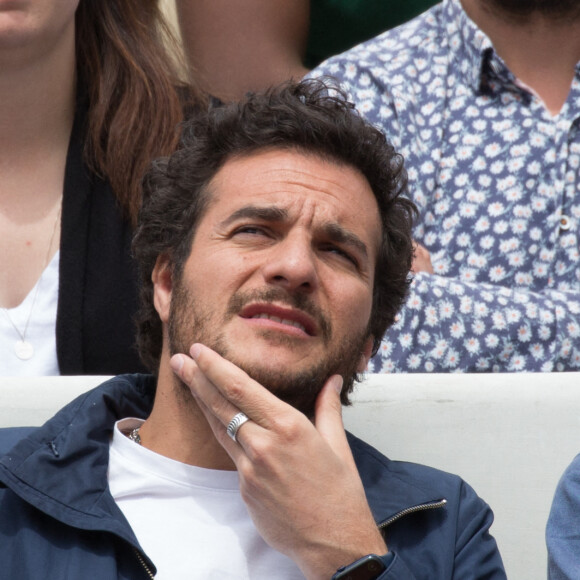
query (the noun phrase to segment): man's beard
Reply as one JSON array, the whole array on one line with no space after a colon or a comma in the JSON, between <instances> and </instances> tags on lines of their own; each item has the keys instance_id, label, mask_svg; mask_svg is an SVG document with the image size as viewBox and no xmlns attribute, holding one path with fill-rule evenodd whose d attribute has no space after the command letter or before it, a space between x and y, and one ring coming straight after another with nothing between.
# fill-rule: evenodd
<instances>
[{"instance_id":1,"label":"man's beard","mask_svg":"<svg viewBox=\"0 0 580 580\"><path fill-rule=\"evenodd\" d=\"M501 10L507 17L517 21L526 21L535 13L552 20L559 21L566 19L575 20L580 18L580 0L480 0L483 6L492 11Z\"/></svg>"},{"instance_id":2,"label":"man's beard","mask_svg":"<svg viewBox=\"0 0 580 580\"><path fill-rule=\"evenodd\" d=\"M345 337L337 344L333 344L332 327L322 312L309 301L308 297L302 294L293 295L280 288L272 288L244 293L238 292L231 297L224 317L220 321L206 308L199 306L180 281L174 286L168 326L170 354L187 353L194 342L204 344L243 370L252 378L284 401L296 408L310 418L314 416L315 401L327 379L334 374L340 374L344 380L341 396L342 404L348 404L348 395L352 390L368 334L367 329L352 337ZM289 368L283 373L268 367L267 361L262 365L250 365L236 358L229 347L221 327L238 314L245 304L253 302L271 303L276 301L304 311L315 319L323 342L327 348L328 355L308 369L296 370ZM274 345L287 345L290 349L296 339L273 330L255 330L263 336L256 340L267 340Z\"/></svg>"}]
</instances>

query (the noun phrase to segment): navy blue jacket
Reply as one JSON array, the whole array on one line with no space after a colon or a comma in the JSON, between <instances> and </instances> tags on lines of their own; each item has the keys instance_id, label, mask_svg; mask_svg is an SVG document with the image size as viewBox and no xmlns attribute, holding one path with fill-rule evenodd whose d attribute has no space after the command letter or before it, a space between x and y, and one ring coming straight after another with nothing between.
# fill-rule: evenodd
<instances>
[{"instance_id":1,"label":"navy blue jacket","mask_svg":"<svg viewBox=\"0 0 580 580\"><path fill-rule=\"evenodd\" d=\"M154 378L143 375L124 375L111 380L74 400L39 429L0 429L0 576L19 580L60 579L147 579L155 573L154 565L141 548L131 528L110 494L107 483L109 443L115 421L128 416L147 418L152 407L155 388ZM426 467L408 463L391 461L357 438L348 436L374 517L395 557L381 580L435 580L506 579L495 541L488 533L493 517L490 509L461 478Z\"/></svg>"}]
</instances>

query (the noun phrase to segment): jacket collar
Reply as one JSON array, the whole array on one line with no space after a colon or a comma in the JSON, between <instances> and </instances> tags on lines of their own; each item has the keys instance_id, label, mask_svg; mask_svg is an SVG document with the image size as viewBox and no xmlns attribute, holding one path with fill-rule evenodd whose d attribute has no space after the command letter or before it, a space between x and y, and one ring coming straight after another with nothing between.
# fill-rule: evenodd
<instances>
[{"instance_id":1,"label":"jacket collar","mask_svg":"<svg viewBox=\"0 0 580 580\"><path fill-rule=\"evenodd\" d=\"M392 461L363 441L348 433L348 438L374 519L380 527L385 527L406 513L421 509L438 508L445 504L446 500L441 494L434 490L437 486L433 484L434 470L405 462Z\"/></svg>"},{"instance_id":2,"label":"jacket collar","mask_svg":"<svg viewBox=\"0 0 580 580\"><path fill-rule=\"evenodd\" d=\"M119 419L129 416L146 418L152 407L155 389L155 379L147 375L126 375L117 377L82 395L67 405L43 426L35 430L19 442L6 454L0 458L0 485L4 484L24 500L54 518L75 528L110 532L122 538L141 551L139 544L132 530L108 491L107 477L109 444L115 422Z\"/></svg>"}]
</instances>

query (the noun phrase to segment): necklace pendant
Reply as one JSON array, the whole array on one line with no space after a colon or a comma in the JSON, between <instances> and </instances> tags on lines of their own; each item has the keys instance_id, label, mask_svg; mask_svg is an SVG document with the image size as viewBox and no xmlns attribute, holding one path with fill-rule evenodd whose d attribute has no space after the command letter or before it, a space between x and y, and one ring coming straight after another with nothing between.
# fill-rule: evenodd
<instances>
[{"instance_id":1,"label":"necklace pendant","mask_svg":"<svg viewBox=\"0 0 580 580\"><path fill-rule=\"evenodd\" d=\"M132 429L128 434L128 438L132 441L140 445L142 444L141 442L141 438L139 434L140 427L139 427Z\"/></svg>"},{"instance_id":2,"label":"necklace pendant","mask_svg":"<svg viewBox=\"0 0 580 580\"><path fill-rule=\"evenodd\" d=\"M18 340L15 344L14 348L16 356L21 360L28 360L32 357L34 353L34 349L31 343L25 340Z\"/></svg>"}]
</instances>

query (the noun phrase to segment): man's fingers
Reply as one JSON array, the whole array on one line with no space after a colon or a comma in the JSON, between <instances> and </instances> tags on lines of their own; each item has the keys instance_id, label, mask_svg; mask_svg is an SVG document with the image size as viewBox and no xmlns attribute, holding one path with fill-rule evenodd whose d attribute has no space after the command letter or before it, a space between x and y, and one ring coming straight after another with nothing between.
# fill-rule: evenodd
<instances>
[{"instance_id":1,"label":"man's fingers","mask_svg":"<svg viewBox=\"0 0 580 580\"><path fill-rule=\"evenodd\" d=\"M342 419L342 406L340 398L343 382L341 375L334 375L328 379L317 399L315 409L315 425L317 430L337 455L351 467L355 467L354 460L346 436Z\"/></svg>"},{"instance_id":2,"label":"man's fingers","mask_svg":"<svg viewBox=\"0 0 580 580\"><path fill-rule=\"evenodd\" d=\"M211 381L206 376L194 360L182 354L177 354L172 357L170 363L172 368L179 378L187 385L198 402L202 402L223 424L227 425L233 416L240 410L225 398Z\"/></svg>"},{"instance_id":3,"label":"man's fingers","mask_svg":"<svg viewBox=\"0 0 580 580\"><path fill-rule=\"evenodd\" d=\"M288 407L268 390L248 376L245 372L206 346L197 343L192 346L190 353L201 371L216 388L234 407L243 412L258 424L267 429L271 428L270 417L277 416L283 407Z\"/></svg>"},{"instance_id":4,"label":"man's fingers","mask_svg":"<svg viewBox=\"0 0 580 580\"><path fill-rule=\"evenodd\" d=\"M433 274L433 267L431 261L430 252L423 246L416 241L414 244L414 253L411 271L415 273L420 272L425 272Z\"/></svg>"},{"instance_id":5,"label":"man's fingers","mask_svg":"<svg viewBox=\"0 0 580 580\"><path fill-rule=\"evenodd\" d=\"M252 445L252 438L258 428L277 432L284 426L280 434L296 432L293 428L297 428L296 411L249 377L246 373L210 349L200 344L194 344L190 352L193 359L182 354L172 357L171 366L184 383L188 385L201 408L206 415L215 435L223 446L228 449L233 441L228 441L227 426L238 413L243 413L251 420L240 427L241 434L240 441L248 453ZM321 391L316 401L314 425L319 434L338 457L346 464L354 468L354 462L343 427L340 396L343 380L340 375L330 377ZM305 424L313 426L300 415Z\"/></svg>"},{"instance_id":6,"label":"man's fingers","mask_svg":"<svg viewBox=\"0 0 580 580\"><path fill-rule=\"evenodd\" d=\"M237 444L242 442L238 439L236 444L226 432L227 425L241 411L225 399L221 394L198 367L195 361L183 354L175 354L170 361L170 365L178 377L190 388L198 406L203 413L217 439L235 461L237 454ZM240 435L241 427L237 435Z\"/></svg>"},{"instance_id":7,"label":"man's fingers","mask_svg":"<svg viewBox=\"0 0 580 580\"><path fill-rule=\"evenodd\" d=\"M243 439L244 435L251 428L251 420L249 420L240 427L236 434L236 440L232 439L227 433L227 426L202 402L198 400L198 405L206 418L217 440L230 456L237 466L240 457L243 453ZM232 419L236 416L233 414Z\"/></svg>"}]
</instances>

